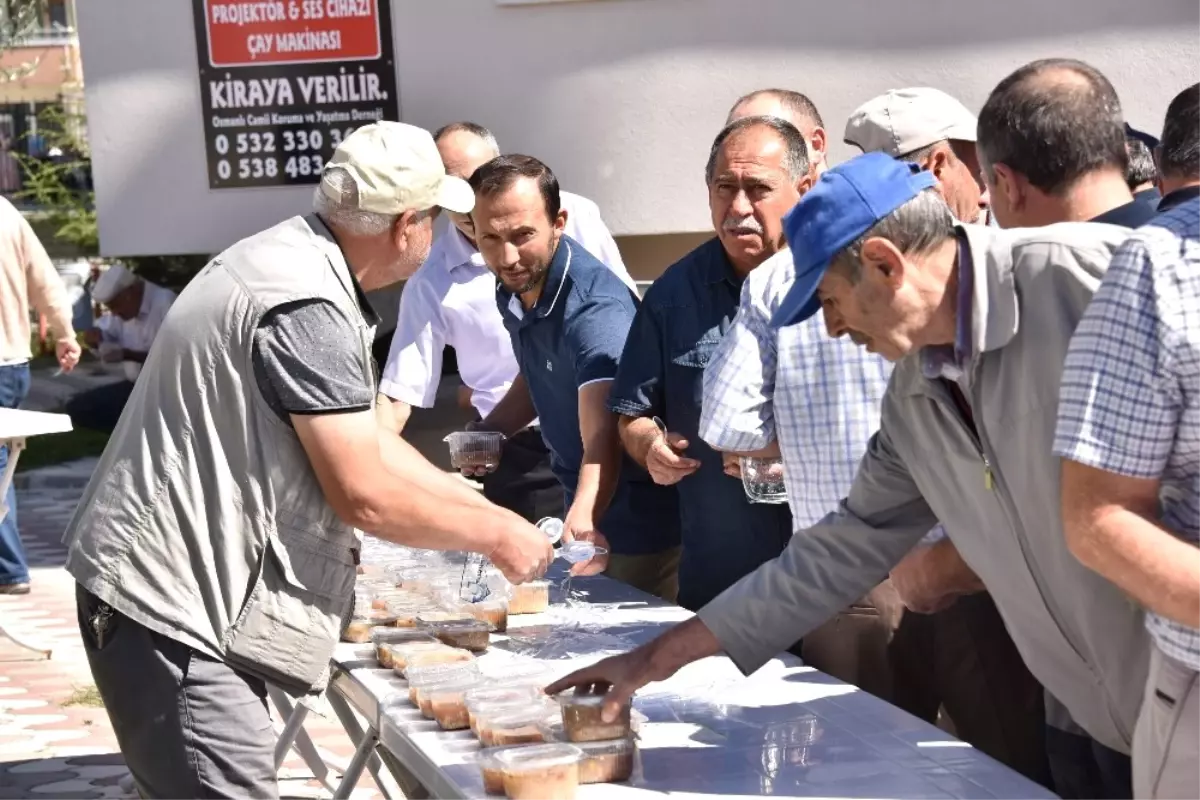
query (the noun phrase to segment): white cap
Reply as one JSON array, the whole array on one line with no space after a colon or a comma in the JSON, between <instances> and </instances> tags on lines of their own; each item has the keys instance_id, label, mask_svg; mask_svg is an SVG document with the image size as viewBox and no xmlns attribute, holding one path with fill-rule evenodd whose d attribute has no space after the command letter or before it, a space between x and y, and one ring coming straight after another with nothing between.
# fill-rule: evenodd
<instances>
[{"instance_id":1,"label":"white cap","mask_svg":"<svg viewBox=\"0 0 1200 800\"><path fill-rule=\"evenodd\" d=\"M474 204L474 193L466 181L446 174L445 168L431 134L424 129L399 122L383 121L360 127L343 140L325 166L325 171L335 168L345 169L355 182L358 192L358 210L392 215L410 211L423 211L436 206L460 213L470 213ZM320 189L333 200L338 201L337 191L323 180Z\"/></svg>"},{"instance_id":2,"label":"white cap","mask_svg":"<svg viewBox=\"0 0 1200 800\"><path fill-rule=\"evenodd\" d=\"M938 89L923 87L915 87L889 91L863 104L851 113L845 128L844 141L859 147L864 152L883 152L895 157L902 156L943 140L976 141L977 118L956 99Z\"/></svg>"},{"instance_id":3,"label":"white cap","mask_svg":"<svg viewBox=\"0 0 1200 800\"><path fill-rule=\"evenodd\" d=\"M119 294L137 283L138 278L124 267L118 264L110 265L98 278L91 291L91 295L94 300L102 304L108 304Z\"/></svg>"}]
</instances>

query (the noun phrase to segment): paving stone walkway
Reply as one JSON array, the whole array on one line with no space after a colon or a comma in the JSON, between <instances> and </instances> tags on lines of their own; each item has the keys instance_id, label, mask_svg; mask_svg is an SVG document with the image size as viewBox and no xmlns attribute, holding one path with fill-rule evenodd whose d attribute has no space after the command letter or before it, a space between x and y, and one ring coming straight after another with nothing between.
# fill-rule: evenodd
<instances>
[{"instance_id":1,"label":"paving stone walkway","mask_svg":"<svg viewBox=\"0 0 1200 800\"><path fill-rule=\"evenodd\" d=\"M9 631L53 651L50 660L23 660L30 655L0 640L0 798L96 798L137 796L128 789L128 774L104 709L98 704L76 623L73 582L63 568L65 552L59 541L95 463L85 461L22 474L18 483L18 522L30 561L33 591L27 596L0 596L0 620ZM284 798L321 798L331 794L294 753L280 772L280 792ZM336 722L311 714L306 727L322 754L344 765L352 753L351 742ZM356 799L382 796L366 774L353 794Z\"/></svg>"}]
</instances>

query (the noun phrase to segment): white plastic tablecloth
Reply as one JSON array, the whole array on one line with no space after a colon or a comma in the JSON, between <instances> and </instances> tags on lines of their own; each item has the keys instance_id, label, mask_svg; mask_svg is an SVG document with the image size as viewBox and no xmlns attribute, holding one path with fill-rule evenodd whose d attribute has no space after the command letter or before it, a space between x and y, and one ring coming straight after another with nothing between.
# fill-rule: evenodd
<instances>
[{"instance_id":1,"label":"white plastic tablecloth","mask_svg":"<svg viewBox=\"0 0 1200 800\"><path fill-rule=\"evenodd\" d=\"M980 798L1002 797L1053 798L1046 790L949 735L868 694L814 670L786 653L747 678L723 655L691 664L670 680L644 688L634 705L648 720L639 733L639 754L634 776L628 783L580 786L579 800L603 800L652 794L742 796ZM472 762L479 747L470 731L444 732L408 703L406 683L390 671L378 669L369 647L342 644L334 657L338 670L332 687L379 728L381 744L435 797L485 797L478 768ZM576 588L588 590L590 607L552 607L550 614L510 617L511 638L497 636L479 664L493 675L509 662L528 661L551 622L583 625L583 636L607 651L625 650L652 638L692 614L602 577L574 581ZM565 674L609 653L567 654L561 647L538 660L554 675Z\"/></svg>"}]
</instances>

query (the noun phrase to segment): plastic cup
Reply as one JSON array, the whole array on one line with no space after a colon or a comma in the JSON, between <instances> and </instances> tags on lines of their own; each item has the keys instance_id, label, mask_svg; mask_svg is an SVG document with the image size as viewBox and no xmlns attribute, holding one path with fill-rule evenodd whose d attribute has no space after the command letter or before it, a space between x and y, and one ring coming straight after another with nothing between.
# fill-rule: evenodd
<instances>
[{"instance_id":1,"label":"plastic cup","mask_svg":"<svg viewBox=\"0 0 1200 800\"><path fill-rule=\"evenodd\" d=\"M763 458L742 456L739 460L744 490L750 502L774 504L787 503L787 497L783 474L783 461L779 458Z\"/></svg>"}]
</instances>

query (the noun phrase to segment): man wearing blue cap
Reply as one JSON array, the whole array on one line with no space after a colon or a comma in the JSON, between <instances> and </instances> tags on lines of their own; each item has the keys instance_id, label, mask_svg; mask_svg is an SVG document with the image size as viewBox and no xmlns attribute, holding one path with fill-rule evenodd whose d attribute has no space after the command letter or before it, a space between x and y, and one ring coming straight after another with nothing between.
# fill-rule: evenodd
<instances>
[{"instance_id":1,"label":"man wearing blue cap","mask_svg":"<svg viewBox=\"0 0 1200 800\"><path fill-rule=\"evenodd\" d=\"M1118 759L1128 751L1147 671L1148 650L1140 613L1117 589L1082 566L1066 547L1060 520L1058 465L1051 452L1061 369L1069 338L1125 231L1106 225L1059 225L1031 231L1001 231L956 223L929 175L880 153L867 153L828 171L784 220L797 278L772 320L779 327L799 323L822 310L831 336L848 335L857 343L897 363L883 403L881 429L871 440L852 487L837 511L793 538L786 551L713 600L692 619L640 649L576 673L549 687L550 691L601 680L614 684L606 714L643 684L664 679L689 662L724 651L748 674L874 585L941 520L961 555L988 588L1030 670L1099 744ZM1129 796L1130 788L1118 765L1104 796Z\"/></svg>"}]
</instances>

